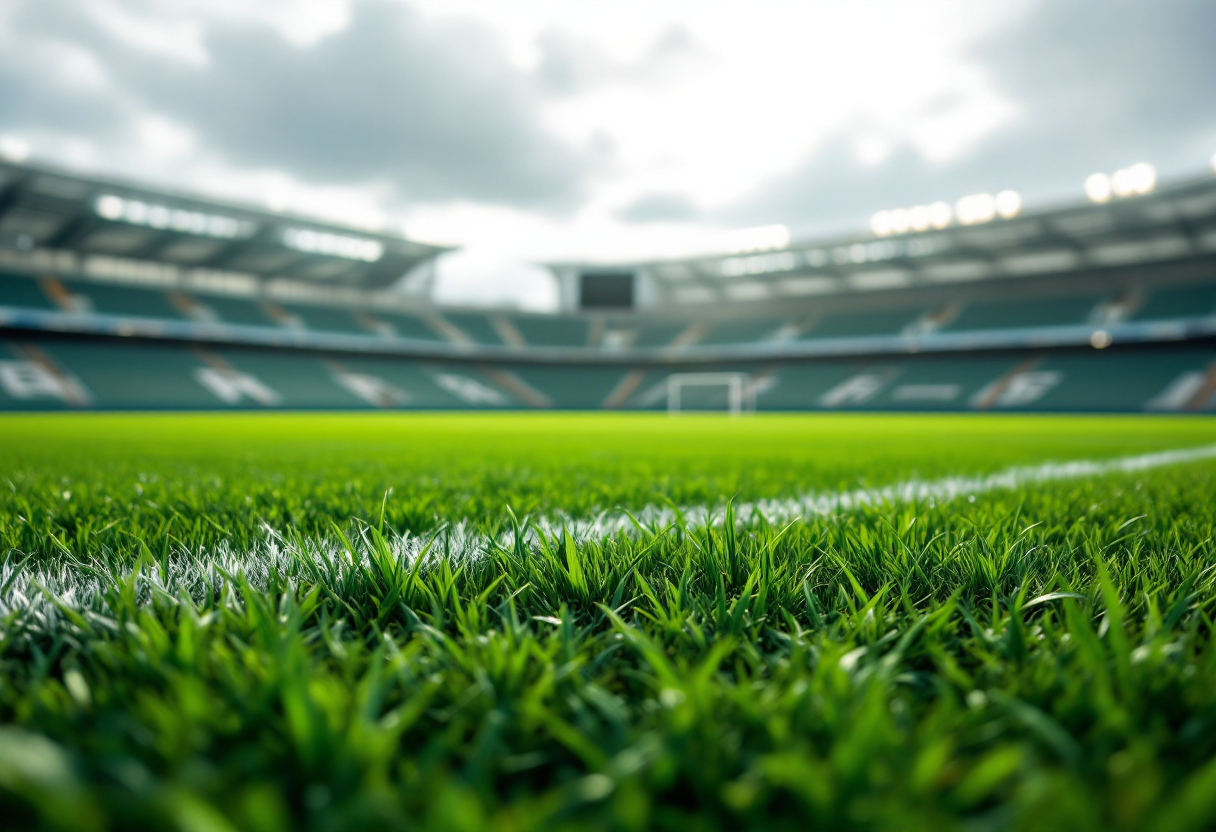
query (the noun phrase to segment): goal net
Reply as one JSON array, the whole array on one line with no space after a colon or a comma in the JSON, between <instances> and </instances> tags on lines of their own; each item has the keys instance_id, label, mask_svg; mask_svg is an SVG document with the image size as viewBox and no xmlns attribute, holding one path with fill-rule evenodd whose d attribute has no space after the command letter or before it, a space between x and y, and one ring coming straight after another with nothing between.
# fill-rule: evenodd
<instances>
[{"instance_id":1,"label":"goal net","mask_svg":"<svg viewBox=\"0 0 1216 832\"><path fill-rule=\"evenodd\" d=\"M755 411L755 389L748 374L740 372L717 372L713 373L677 373L667 377L667 398L668 412L673 415L688 410L720 410L724 408L733 415Z\"/></svg>"}]
</instances>

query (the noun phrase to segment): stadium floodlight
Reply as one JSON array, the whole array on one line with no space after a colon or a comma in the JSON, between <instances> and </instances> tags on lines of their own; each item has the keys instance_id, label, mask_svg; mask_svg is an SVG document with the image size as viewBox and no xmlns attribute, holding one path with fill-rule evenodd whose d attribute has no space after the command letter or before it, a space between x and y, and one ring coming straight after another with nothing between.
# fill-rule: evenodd
<instances>
[{"instance_id":1,"label":"stadium floodlight","mask_svg":"<svg viewBox=\"0 0 1216 832\"><path fill-rule=\"evenodd\" d=\"M1111 177L1111 184L1114 195L1121 198L1131 196L1136 193L1130 169L1119 169Z\"/></svg>"},{"instance_id":2,"label":"stadium floodlight","mask_svg":"<svg viewBox=\"0 0 1216 832\"><path fill-rule=\"evenodd\" d=\"M94 202L95 213L103 219L161 230L170 230L222 239L248 238L256 231L256 224L250 221L220 215L210 214L125 198L112 194L101 194Z\"/></svg>"},{"instance_id":3,"label":"stadium floodlight","mask_svg":"<svg viewBox=\"0 0 1216 832\"><path fill-rule=\"evenodd\" d=\"M981 193L966 196L957 201L955 208L955 215L961 225L970 225L989 222L996 216L996 200L991 194Z\"/></svg>"},{"instance_id":4,"label":"stadium floodlight","mask_svg":"<svg viewBox=\"0 0 1216 832\"><path fill-rule=\"evenodd\" d=\"M1089 176L1085 181L1085 193L1090 200L1097 203L1107 202L1113 197L1123 198L1148 194L1154 190L1157 179L1155 168L1149 163L1142 162L1117 170L1112 174L1096 173Z\"/></svg>"},{"instance_id":5,"label":"stadium floodlight","mask_svg":"<svg viewBox=\"0 0 1216 832\"><path fill-rule=\"evenodd\" d=\"M997 214L1005 219L1010 219L1018 215L1022 207L1022 199L1019 193L1013 190L1006 189L998 193L995 198L995 205Z\"/></svg>"},{"instance_id":6,"label":"stadium floodlight","mask_svg":"<svg viewBox=\"0 0 1216 832\"><path fill-rule=\"evenodd\" d=\"M937 201L928 206L929 217L930 225L936 229L942 229L950 225L953 218L953 212L949 203L942 201Z\"/></svg>"},{"instance_id":7,"label":"stadium floodlight","mask_svg":"<svg viewBox=\"0 0 1216 832\"><path fill-rule=\"evenodd\" d=\"M786 248L790 241L790 231L785 225L771 225L737 230L729 232L725 235L725 246L727 253L733 254Z\"/></svg>"},{"instance_id":8,"label":"stadium floodlight","mask_svg":"<svg viewBox=\"0 0 1216 832\"><path fill-rule=\"evenodd\" d=\"M1132 165L1127 169L1132 189L1135 194L1142 195L1149 193L1155 188L1157 175L1154 167L1148 163L1143 162Z\"/></svg>"},{"instance_id":9,"label":"stadium floodlight","mask_svg":"<svg viewBox=\"0 0 1216 832\"><path fill-rule=\"evenodd\" d=\"M1014 190L1003 190L995 196L987 193L974 194L962 197L953 207L945 201L938 201L925 205L879 211L872 215L870 225L872 232L879 237L946 228L955 220L964 225L990 222L998 216L1008 219L1018 215L1022 207L1022 197Z\"/></svg>"},{"instance_id":10,"label":"stadium floodlight","mask_svg":"<svg viewBox=\"0 0 1216 832\"><path fill-rule=\"evenodd\" d=\"M1093 202L1102 203L1109 201L1112 195L1112 186L1111 177L1104 173L1095 173L1087 177L1084 184L1085 195Z\"/></svg>"},{"instance_id":11,"label":"stadium floodlight","mask_svg":"<svg viewBox=\"0 0 1216 832\"><path fill-rule=\"evenodd\" d=\"M285 246L298 251L332 256L366 262L375 262L381 259L384 253L383 243L369 239L300 228L287 228L283 233L282 239Z\"/></svg>"},{"instance_id":12,"label":"stadium floodlight","mask_svg":"<svg viewBox=\"0 0 1216 832\"><path fill-rule=\"evenodd\" d=\"M786 251L740 257L732 257L724 259L720 265L720 276L725 277L737 277L745 275L754 275L780 271L786 271L796 268L799 263L796 253Z\"/></svg>"},{"instance_id":13,"label":"stadium floodlight","mask_svg":"<svg viewBox=\"0 0 1216 832\"><path fill-rule=\"evenodd\" d=\"M18 163L24 162L29 156L30 152L30 148L27 142L17 137L9 135L0 136L0 158L13 162Z\"/></svg>"}]
</instances>

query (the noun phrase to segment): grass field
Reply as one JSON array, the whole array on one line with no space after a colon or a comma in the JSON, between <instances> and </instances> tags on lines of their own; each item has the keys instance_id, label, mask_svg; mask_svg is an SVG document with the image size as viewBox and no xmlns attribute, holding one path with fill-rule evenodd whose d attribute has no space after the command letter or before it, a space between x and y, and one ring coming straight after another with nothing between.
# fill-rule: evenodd
<instances>
[{"instance_id":1,"label":"grass field","mask_svg":"<svg viewBox=\"0 0 1216 832\"><path fill-rule=\"evenodd\" d=\"M1178 418L860 416L660 417L645 415L85 415L0 417L0 825L15 828L235 830L564 829L1202 830L1216 828L1216 455L1216 421ZM1170 457L1157 452L1208 447L1208 452ZM1047 462L1121 463L1044 467Z\"/></svg>"}]
</instances>

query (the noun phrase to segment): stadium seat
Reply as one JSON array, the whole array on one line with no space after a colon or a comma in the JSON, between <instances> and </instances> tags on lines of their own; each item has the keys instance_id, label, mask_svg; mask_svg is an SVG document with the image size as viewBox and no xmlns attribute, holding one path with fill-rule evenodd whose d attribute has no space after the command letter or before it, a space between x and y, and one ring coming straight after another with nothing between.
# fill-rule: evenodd
<instances>
[{"instance_id":1,"label":"stadium seat","mask_svg":"<svg viewBox=\"0 0 1216 832\"><path fill-rule=\"evenodd\" d=\"M235 324L266 327L271 326L277 326L276 322L265 313L256 300L221 296L198 296L198 300L216 313L221 322Z\"/></svg>"},{"instance_id":2,"label":"stadium seat","mask_svg":"<svg viewBox=\"0 0 1216 832\"><path fill-rule=\"evenodd\" d=\"M808 328L802 335L801 339L841 338L868 336L899 335L903 328L920 317L924 310L918 307L912 308L853 313L828 314Z\"/></svg>"},{"instance_id":3,"label":"stadium seat","mask_svg":"<svg viewBox=\"0 0 1216 832\"><path fill-rule=\"evenodd\" d=\"M637 332L632 344L635 347L661 347L668 346L682 333L687 329L688 323L670 323L657 322L631 326L623 324L621 329L631 329Z\"/></svg>"},{"instance_id":4,"label":"stadium seat","mask_svg":"<svg viewBox=\"0 0 1216 832\"><path fill-rule=\"evenodd\" d=\"M964 410L974 408L976 395L987 386L1007 374L1017 366L1018 359L1010 356L977 357L967 356L928 356L918 359L903 359L894 365L894 370L883 389L865 404L869 408L896 410Z\"/></svg>"},{"instance_id":5,"label":"stadium seat","mask_svg":"<svg viewBox=\"0 0 1216 832\"><path fill-rule=\"evenodd\" d=\"M445 313L444 318L463 333L476 343L487 345L502 345L503 341L494 329L488 318L484 315L461 313Z\"/></svg>"},{"instance_id":6,"label":"stadium seat","mask_svg":"<svg viewBox=\"0 0 1216 832\"><path fill-rule=\"evenodd\" d=\"M714 345L758 343L765 341L775 332L781 328L783 321L777 320L764 320L762 321L726 322L710 324L708 332L698 342L699 344Z\"/></svg>"},{"instance_id":7,"label":"stadium seat","mask_svg":"<svg viewBox=\"0 0 1216 832\"><path fill-rule=\"evenodd\" d=\"M196 372L206 366L195 353L184 347L114 342L53 342L41 346L62 368L78 377L92 394L94 407L115 409L190 409L219 407L223 404L197 380Z\"/></svg>"},{"instance_id":8,"label":"stadium seat","mask_svg":"<svg viewBox=\"0 0 1216 832\"><path fill-rule=\"evenodd\" d=\"M800 410L817 409L821 407L820 398L849 379L866 370L870 362L849 362L840 361L828 363L799 364L784 365L776 369L765 386L757 395L757 408L761 410Z\"/></svg>"},{"instance_id":9,"label":"stadium seat","mask_svg":"<svg viewBox=\"0 0 1216 832\"><path fill-rule=\"evenodd\" d=\"M66 284L73 294L84 296L90 300L94 311L102 314L160 319L184 319L185 317L170 301L166 292L139 287L130 287L111 284L78 282Z\"/></svg>"},{"instance_id":10,"label":"stadium seat","mask_svg":"<svg viewBox=\"0 0 1216 832\"><path fill-rule=\"evenodd\" d=\"M509 319L528 345L549 346L586 347L588 340L588 324L586 320L574 318L547 316L543 317L532 317L514 316Z\"/></svg>"},{"instance_id":11,"label":"stadium seat","mask_svg":"<svg viewBox=\"0 0 1216 832\"><path fill-rule=\"evenodd\" d=\"M351 311L340 308L330 308L300 304L281 304L284 310L300 319L309 330L350 334L368 335L372 334L367 328L360 326Z\"/></svg>"},{"instance_id":12,"label":"stadium seat","mask_svg":"<svg viewBox=\"0 0 1216 832\"><path fill-rule=\"evenodd\" d=\"M1131 317L1135 320L1157 320L1207 316L1216 311L1216 285L1207 285L1170 287L1157 290L1151 293L1141 308Z\"/></svg>"},{"instance_id":13,"label":"stadium seat","mask_svg":"<svg viewBox=\"0 0 1216 832\"><path fill-rule=\"evenodd\" d=\"M36 279L27 277L0 273L0 306L46 310L51 310L55 307L42 291Z\"/></svg>"},{"instance_id":14,"label":"stadium seat","mask_svg":"<svg viewBox=\"0 0 1216 832\"><path fill-rule=\"evenodd\" d=\"M943 326L942 331L959 331L1037 327L1085 323L1094 309L1104 298L1099 293L1065 297L1049 297L1024 300L1003 300L968 303L954 319Z\"/></svg>"},{"instance_id":15,"label":"stadium seat","mask_svg":"<svg viewBox=\"0 0 1216 832\"><path fill-rule=\"evenodd\" d=\"M430 327L421 319L412 315L401 313L387 313L377 311L374 315L375 319L380 320L390 325L396 333L398 337L410 339L438 342L444 341L443 336Z\"/></svg>"},{"instance_id":16,"label":"stadium seat","mask_svg":"<svg viewBox=\"0 0 1216 832\"><path fill-rule=\"evenodd\" d=\"M224 349L214 352L236 371L251 375L279 396L278 405L295 408L320 409L328 408L341 409L370 407L369 403L338 383L319 357L307 354L278 353Z\"/></svg>"},{"instance_id":17,"label":"stadium seat","mask_svg":"<svg viewBox=\"0 0 1216 832\"><path fill-rule=\"evenodd\" d=\"M1063 380L1034 404L1034 409L1057 411L1135 411L1149 409L1150 402L1161 393L1181 374L1188 371L1204 371L1216 357L1216 348L1189 349L1122 352L1089 352L1051 356L1042 362L1041 369L1061 373Z\"/></svg>"},{"instance_id":18,"label":"stadium seat","mask_svg":"<svg viewBox=\"0 0 1216 832\"><path fill-rule=\"evenodd\" d=\"M389 359L344 359L340 363L341 369L355 373L365 374L374 378L382 379L405 395L404 407L427 409L460 409L470 407L469 403L437 383L435 378L415 362Z\"/></svg>"},{"instance_id":19,"label":"stadium seat","mask_svg":"<svg viewBox=\"0 0 1216 832\"><path fill-rule=\"evenodd\" d=\"M533 387L551 399L553 406L559 409L599 409L621 382L628 370L617 368L589 367L530 367L512 367L512 372Z\"/></svg>"}]
</instances>

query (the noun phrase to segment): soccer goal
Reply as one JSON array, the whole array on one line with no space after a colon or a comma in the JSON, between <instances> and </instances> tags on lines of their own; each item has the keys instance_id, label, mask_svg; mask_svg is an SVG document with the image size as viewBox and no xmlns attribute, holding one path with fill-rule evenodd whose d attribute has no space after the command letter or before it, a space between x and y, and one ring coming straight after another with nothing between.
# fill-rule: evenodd
<instances>
[{"instance_id":1,"label":"soccer goal","mask_svg":"<svg viewBox=\"0 0 1216 832\"><path fill-rule=\"evenodd\" d=\"M683 394L685 388L725 388L728 411L734 416L746 412L754 412L756 401L755 389L748 374L739 372L718 372L714 373L677 373L667 377L667 401L669 414L674 415L682 412Z\"/></svg>"}]
</instances>

